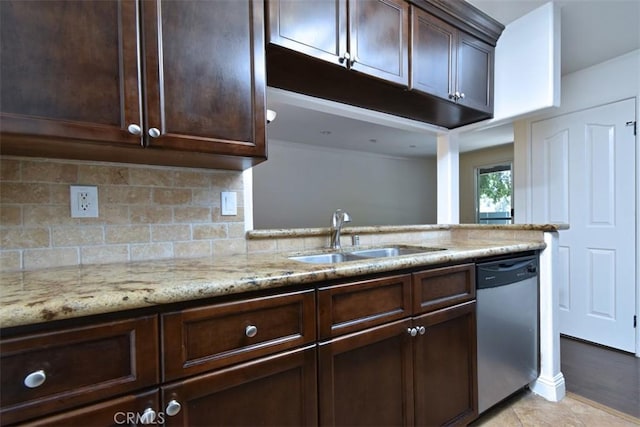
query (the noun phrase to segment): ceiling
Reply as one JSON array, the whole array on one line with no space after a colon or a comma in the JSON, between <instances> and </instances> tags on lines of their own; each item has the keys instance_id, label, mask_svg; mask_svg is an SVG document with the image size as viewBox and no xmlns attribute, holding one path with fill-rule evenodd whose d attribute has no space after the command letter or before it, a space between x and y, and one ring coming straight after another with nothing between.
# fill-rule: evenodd
<instances>
[{"instance_id":1,"label":"ceiling","mask_svg":"<svg viewBox=\"0 0 640 427\"><path fill-rule=\"evenodd\" d=\"M436 141L439 128L382 114L293 94L284 93L276 89L269 89L267 96L268 108L277 111L277 119L267 126L268 138L278 140L375 153L389 156L414 157L434 156L436 152ZM561 9L561 71L563 75L588 67L640 48L640 0L554 0ZM506 25L547 2L543 0L467 0L476 7ZM511 124L478 130L460 135L460 151L463 152L513 142L513 132Z\"/></svg>"}]
</instances>

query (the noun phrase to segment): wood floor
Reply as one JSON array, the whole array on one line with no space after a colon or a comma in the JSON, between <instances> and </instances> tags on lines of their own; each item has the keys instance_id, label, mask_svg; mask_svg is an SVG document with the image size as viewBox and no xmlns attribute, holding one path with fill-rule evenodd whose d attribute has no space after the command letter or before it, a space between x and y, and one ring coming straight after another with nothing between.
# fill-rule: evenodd
<instances>
[{"instance_id":1,"label":"wood floor","mask_svg":"<svg viewBox=\"0 0 640 427\"><path fill-rule=\"evenodd\" d=\"M561 337L561 370L564 376L567 391L586 398L640 419L640 359L631 354L569 338Z\"/></svg>"}]
</instances>

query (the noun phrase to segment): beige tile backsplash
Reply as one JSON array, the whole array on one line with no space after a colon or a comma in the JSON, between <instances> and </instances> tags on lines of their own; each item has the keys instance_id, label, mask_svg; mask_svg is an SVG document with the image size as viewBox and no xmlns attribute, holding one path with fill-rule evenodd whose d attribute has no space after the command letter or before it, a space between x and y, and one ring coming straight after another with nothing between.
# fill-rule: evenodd
<instances>
[{"instance_id":1,"label":"beige tile backsplash","mask_svg":"<svg viewBox=\"0 0 640 427\"><path fill-rule=\"evenodd\" d=\"M247 251L244 237L243 184L241 172L197 169L131 165L59 160L5 157L0 160L0 271L27 270L59 266L171 258L210 256ZM69 188L70 184L97 185L99 197L99 218L77 219L70 216ZM220 216L220 191L237 191L238 216Z\"/></svg>"}]
</instances>

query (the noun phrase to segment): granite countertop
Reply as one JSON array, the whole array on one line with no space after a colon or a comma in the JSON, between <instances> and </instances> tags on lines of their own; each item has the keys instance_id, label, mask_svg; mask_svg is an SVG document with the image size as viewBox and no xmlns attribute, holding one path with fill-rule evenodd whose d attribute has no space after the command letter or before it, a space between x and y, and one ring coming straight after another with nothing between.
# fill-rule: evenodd
<instances>
[{"instance_id":1,"label":"granite countertop","mask_svg":"<svg viewBox=\"0 0 640 427\"><path fill-rule=\"evenodd\" d=\"M288 256L302 253L277 253L240 255L209 258L141 262L70 267L24 272L0 273L0 326L4 328L173 303L270 288L313 283L333 279L347 278L366 274L389 272L399 269L465 261L473 258L498 255L523 251L543 249L545 244L539 241L497 241L470 240L442 242L439 246L447 250L389 258L381 258L332 264L310 264L288 259Z\"/></svg>"}]
</instances>

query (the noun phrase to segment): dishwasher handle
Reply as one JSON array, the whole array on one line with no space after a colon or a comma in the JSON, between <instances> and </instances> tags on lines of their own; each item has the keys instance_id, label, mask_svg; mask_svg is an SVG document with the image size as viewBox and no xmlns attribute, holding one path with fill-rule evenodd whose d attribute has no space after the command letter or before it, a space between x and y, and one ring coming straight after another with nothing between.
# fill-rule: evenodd
<instances>
[{"instance_id":1,"label":"dishwasher handle","mask_svg":"<svg viewBox=\"0 0 640 427\"><path fill-rule=\"evenodd\" d=\"M489 271L504 272L509 272L520 269L526 266L528 271L532 272L536 272L537 268L535 264L532 260L524 260L526 261L513 262L507 261L499 263L489 265L481 267L482 268ZM530 266L531 268L527 267Z\"/></svg>"},{"instance_id":2,"label":"dishwasher handle","mask_svg":"<svg viewBox=\"0 0 640 427\"><path fill-rule=\"evenodd\" d=\"M538 274L538 259L535 257L525 257L496 261L477 265L476 269L477 289L481 289L502 286L536 277Z\"/></svg>"}]
</instances>

